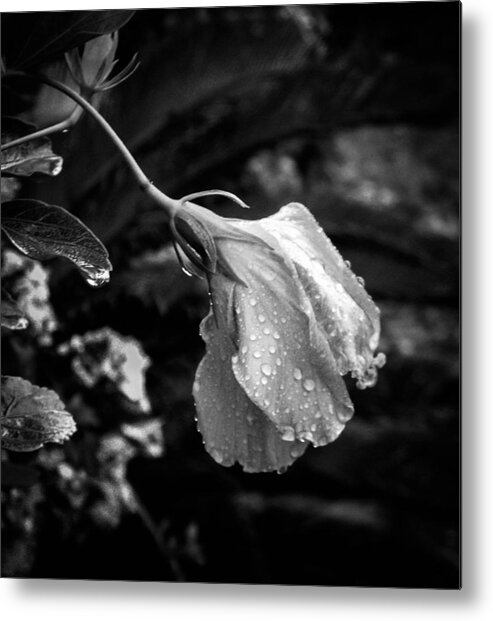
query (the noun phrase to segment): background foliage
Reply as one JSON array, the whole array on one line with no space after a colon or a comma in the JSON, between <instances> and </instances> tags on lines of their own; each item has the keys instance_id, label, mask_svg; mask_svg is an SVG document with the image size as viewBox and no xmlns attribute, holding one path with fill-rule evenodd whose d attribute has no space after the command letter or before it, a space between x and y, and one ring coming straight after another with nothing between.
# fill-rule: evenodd
<instances>
[{"instance_id":1,"label":"background foliage","mask_svg":"<svg viewBox=\"0 0 493 621\"><path fill-rule=\"evenodd\" d=\"M24 177L19 195L66 207L104 241L114 268L109 286L91 290L72 265L59 259L42 263L26 258L4 243L4 275L18 305L31 320L28 330L3 332L3 372L55 390L77 422L78 432L63 446L49 445L31 453L2 452L10 474L3 469L3 575L18 576L457 588L459 579L458 244L459 239L458 70L459 7L457 2L402 4L139 11L132 15L99 15L121 28L117 55L124 66L137 51L142 65L128 81L101 97L99 106L158 186L174 196L217 186L235 192L253 207L247 217L265 217L293 199L306 203L382 309L382 348L388 360L373 391L351 393L357 413L338 441L326 447L309 451L285 475L248 475L216 465L205 451L195 427L191 389L195 369L204 351L197 328L209 305L203 283L183 275L171 249L166 219L138 193L114 150L91 120L83 117L71 132L52 138L54 152L64 157L64 169L56 178ZM62 28L51 13L3 16L4 59L13 64L56 62L58 54L103 31L88 27L86 38L61 38L63 47L42 46L34 36L26 50L18 50L19 33L45 33ZM15 116L30 106L6 93L3 106ZM207 204L223 215L238 215L234 207L215 198ZM42 57L31 58L42 47Z\"/></svg>"}]
</instances>

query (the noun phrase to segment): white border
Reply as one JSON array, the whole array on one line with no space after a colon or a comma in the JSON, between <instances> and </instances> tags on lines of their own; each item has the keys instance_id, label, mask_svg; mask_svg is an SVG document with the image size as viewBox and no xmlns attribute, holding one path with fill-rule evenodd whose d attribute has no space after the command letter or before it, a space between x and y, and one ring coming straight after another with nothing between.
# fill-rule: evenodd
<instances>
[{"instance_id":1,"label":"white border","mask_svg":"<svg viewBox=\"0 0 493 621\"><path fill-rule=\"evenodd\" d=\"M491 293L493 289L493 203L493 168L491 160L493 113L492 83L493 35L493 2L489 0L465 0L463 6L463 375L463 590L459 592L292 587L268 587L205 585L179 585L139 583L7 580L0 581L0 603L4 619L66 621L86 621L91 618L125 621L151 619L195 619L199 621L280 620L284 621L364 619L370 621L405 621L416 618L449 621L493 618L493 482L493 409L491 403L493 344L492 340L493 308ZM75 0L70 2L3 0L2 11L83 9L96 8L151 8L181 6L223 6L231 2L143 2ZM233 4L297 4L274 2L242 2Z\"/></svg>"}]
</instances>

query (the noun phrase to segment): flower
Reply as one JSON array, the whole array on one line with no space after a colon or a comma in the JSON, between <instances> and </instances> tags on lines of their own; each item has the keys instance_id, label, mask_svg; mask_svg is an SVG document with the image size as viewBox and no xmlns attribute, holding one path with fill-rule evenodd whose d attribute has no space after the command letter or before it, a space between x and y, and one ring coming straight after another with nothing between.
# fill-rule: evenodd
<instances>
[{"instance_id":1,"label":"flower","mask_svg":"<svg viewBox=\"0 0 493 621\"><path fill-rule=\"evenodd\" d=\"M101 35L87 41L80 52L78 47L66 52L63 59L50 60L42 65L39 70L41 74L48 78L60 81L90 101L95 105L99 103L98 93L107 91L117 86L133 74L139 65L136 54L130 61L128 65L112 78L110 76L116 66L115 55L118 44L118 32ZM67 96L48 85L42 85L36 96L32 108L22 115L23 120L34 123L39 129L62 122L71 117L74 125L82 113L82 109Z\"/></svg>"},{"instance_id":2,"label":"flower","mask_svg":"<svg viewBox=\"0 0 493 621\"><path fill-rule=\"evenodd\" d=\"M174 229L177 241L191 264L208 275L212 309L201 325L201 334L206 344L206 353L197 370L194 386L198 425L206 448L216 462L229 466L238 461L246 472L283 471L303 453L309 444L323 446L337 438L353 414L353 407L342 376L350 372L360 388L375 385L378 369L386 362L383 354L375 355L380 333L379 310L365 290L362 280L356 277L308 210L301 204L291 203L272 216L256 221L223 218L193 203L186 203L175 216Z\"/></svg>"}]
</instances>

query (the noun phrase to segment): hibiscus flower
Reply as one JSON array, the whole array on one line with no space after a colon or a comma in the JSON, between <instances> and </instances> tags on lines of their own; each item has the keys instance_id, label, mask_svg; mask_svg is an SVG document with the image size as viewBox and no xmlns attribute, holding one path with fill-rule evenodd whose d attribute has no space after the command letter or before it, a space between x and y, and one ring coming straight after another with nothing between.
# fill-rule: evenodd
<instances>
[{"instance_id":1,"label":"hibiscus flower","mask_svg":"<svg viewBox=\"0 0 493 621\"><path fill-rule=\"evenodd\" d=\"M308 445L323 446L337 438L353 414L354 409L342 377L350 372L359 388L373 386L377 378L377 368L383 366L386 357L376 353L380 332L379 310L365 290L362 280L354 274L308 210L300 203L291 203L272 216L255 221L225 218L186 201L174 217L173 228L177 245L186 256L189 269L207 275L212 308L201 324L201 334L206 344L206 353L197 370L194 386L198 426L207 450L216 462L229 467L238 461L246 472L283 471L304 453Z\"/></svg>"}]
</instances>

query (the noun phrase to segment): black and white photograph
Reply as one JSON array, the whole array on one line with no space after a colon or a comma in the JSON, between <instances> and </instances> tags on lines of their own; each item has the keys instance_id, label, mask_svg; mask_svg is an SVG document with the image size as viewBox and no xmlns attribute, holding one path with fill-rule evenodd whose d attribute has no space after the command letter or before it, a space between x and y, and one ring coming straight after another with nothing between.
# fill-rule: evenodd
<instances>
[{"instance_id":1,"label":"black and white photograph","mask_svg":"<svg viewBox=\"0 0 493 621\"><path fill-rule=\"evenodd\" d=\"M2 578L67 580L459 590L462 584L461 507L461 357L461 2L440 1L100 9L16 11L12 4L1 16L1 185L2 373L1 386Z\"/></svg>"}]
</instances>

